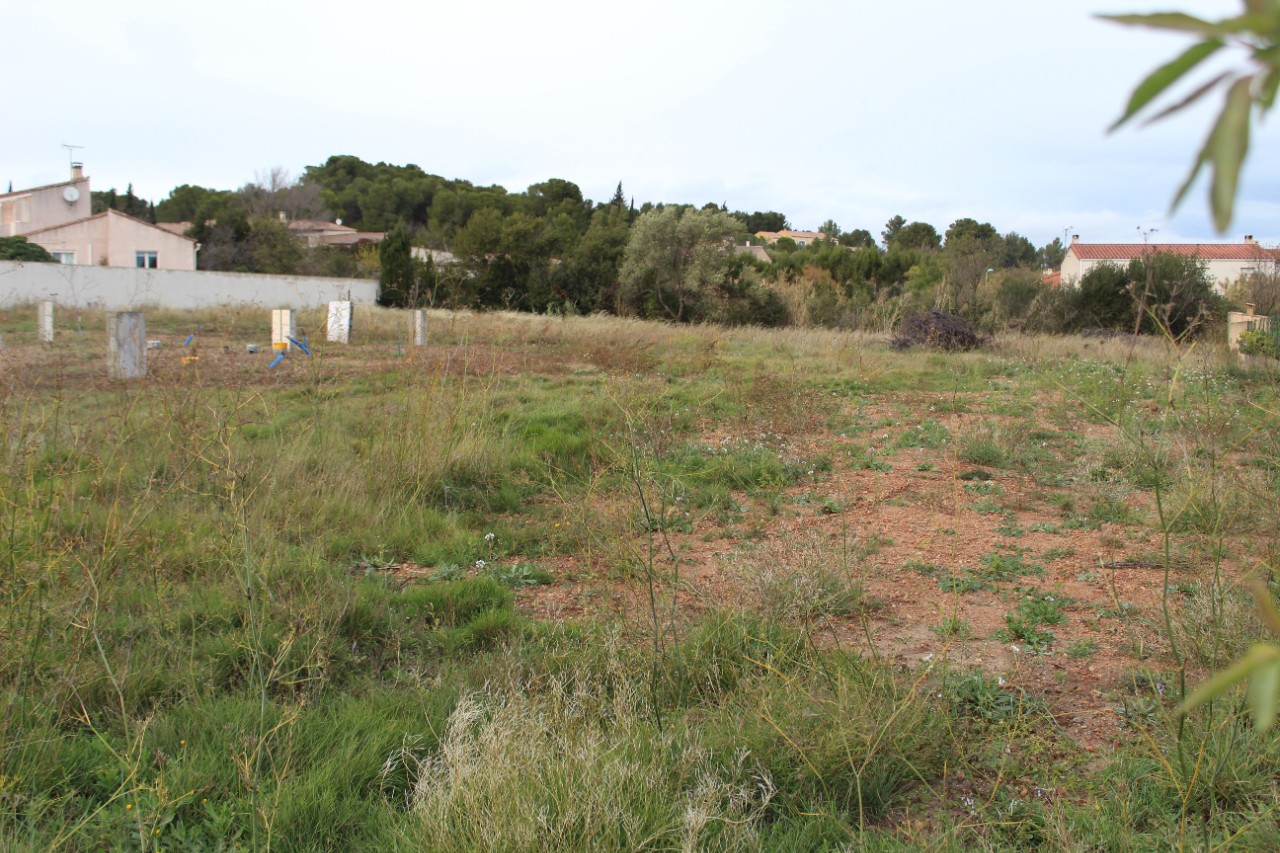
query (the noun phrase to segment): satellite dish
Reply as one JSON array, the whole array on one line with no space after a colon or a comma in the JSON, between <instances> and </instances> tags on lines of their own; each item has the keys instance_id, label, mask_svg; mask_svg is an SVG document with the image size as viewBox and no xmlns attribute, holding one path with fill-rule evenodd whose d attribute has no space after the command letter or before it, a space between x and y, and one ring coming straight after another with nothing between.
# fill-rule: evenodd
<instances>
[{"instance_id":1,"label":"satellite dish","mask_svg":"<svg viewBox=\"0 0 1280 853\"><path fill-rule=\"evenodd\" d=\"M69 204L74 204L80 199L80 191L74 186L69 186L64 189L62 194L65 201Z\"/></svg>"}]
</instances>

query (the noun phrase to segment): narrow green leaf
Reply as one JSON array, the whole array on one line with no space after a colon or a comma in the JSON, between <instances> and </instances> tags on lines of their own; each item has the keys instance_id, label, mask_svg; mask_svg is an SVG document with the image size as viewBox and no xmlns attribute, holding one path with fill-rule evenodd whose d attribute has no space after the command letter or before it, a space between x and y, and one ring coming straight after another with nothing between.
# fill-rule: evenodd
<instances>
[{"instance_id":1,"label":"narrow green leaf","mask_svg":"<svg viewBox=\"0 0 1280 853\"><path fill-rule=\"evenodd\" d=\"M1170 215L1176 210L1192 187L1207 159L1208 141L1197 156L1189 173L1173 199L1170 209Z\"/></svg>"},{"instance_id":2,"label":"narrow green leaf","mask_svg":"<svg viewBox=\"0 0 1280 853\"><path fill-rule=\"evenodd\" d=\"M1168 13L1107 15L1100 15L1099 18L1127 25L1152 27L1153 28L1195 32L1211 36L1220 32L1217 24L1183 13L1172 12Z\"/></svg>"},{"instance_id":3,"label":"narrow green leaf","mask_svg":"<svg viewBox=\"0 0 1280 853\"><path fill-rule=\"evenodd\" d=\"M1223 45L1222 41L1215 39L1209 39L1194 45L1172 61L1158 68L1149 75L1134 89L1124 113L1111 127L1110 131L1116 130L1171 85L1204 60L1219 50Z\"/></svg>"},{"instance_id":4,"label":"narrow green leaf","mask_svg":"<svg viewBox=\"0 0 1280 853\"><path fill-rule=\"evenodd\" d=\"M1231 72L1227 71L1217 75L1193 91L1180 101L1152 116L1143 122L1144 127L1175 114L1193 103L1221 82L1231 76Z\"/></svg>"},{"instance_id":5,"label":"narrow green leaf","mask_svg":"<svg viewBox=\"0 0 1280 853\"><path fill-rule=\"evenodd\" d=\"M1249 584L1261 617L1274 633L1280 636L1280 611L1277 607L1266 584L1254 577Z\"/></svg>"},{"instance_id":6,"label":"narrow green leaf","mask_svg":"<svg viewBox=\"0 0 1280 853\"><path fill-rule=\"evenodd\" d=\"M1255 727L1261 731L1267 730L1274 724L1278 708L1280 708L1280 661L1259 667L1251 676L1248 700Z\"/></svg>"},{"instance_id":7,"label":"narrow green leaf","mask_svg":"<svg viewBox=\"0 0 1280 853\"><path fill-rule=\"evenodd\" d=\"M1263 115L1271 109L1275 102L1280 84L1280 64L1276 64L1267 72L1260 87L1258 102Z\"/></svg>"},{"instance_id":8,"label":"narrow green leaf","mask_svg":"<svg viewBox=\"0 0 1280 853\"><path fill-rule=\"evenodd\" d=\"M1263 0L1261 6L1274 5L1273 9L1262 8L1258 9L1251 8L1255 5L1246 1L1246 5L1251 7L1246 14L1231 20L1235 27L1234 32L1247 32L1273 39L1280 30L1280 4L1276 4L1269 0Z\"/></svg>"},{"instance_id":9,"label":"narrow green leaf","mask_svg":"<svg viewBox=\"0 0 1280 853\"><path fill-rule=\"evenodd\" d=\"M1183 714L1224 693L1233 686L1249 678L1255 671L1261 667L1280 662L1280 648L1271 645L1255 644L1246 654L1229 668L1218 672L1193 692L1182 704L1179 709Z\"/></svg>"},{"instance_id":10,"label":"narrow green leaf","mask_svg":"<svg viewBox=\"0 0 1280 853\"><path fill-rule=\"evenodd\" d=\"M1226 103L1209 140L1209 156L1214 172L1210 190L1211 205L1216 229L1220 234L1225 232L1231 223L1241 168L1248 150L1252 100L1251 88L1254 76L1248 75L1237 80L1228 91Z\"/></svg>"},{"instance_id":11,"label":"narrow green leaf","mask_svg":"<svg viewBox=\"0 0 1280 853\"><path fill-rule=\"evenodd\" d=\"M1264 17L1272 17L1280 24L1280 0L1245 0L1245 6L1249 15Z\"/></svg>"}]
</instances>

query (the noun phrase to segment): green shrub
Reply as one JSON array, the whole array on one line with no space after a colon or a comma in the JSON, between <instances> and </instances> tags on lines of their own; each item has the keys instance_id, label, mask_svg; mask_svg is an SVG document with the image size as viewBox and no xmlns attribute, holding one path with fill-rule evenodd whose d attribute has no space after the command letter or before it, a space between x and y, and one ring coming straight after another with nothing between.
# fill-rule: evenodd
<instances>
[{"instance_id":1,"label":"green shrub","mask_svg":"<svg viewBox=\"0 0 1280 853\"><path fill-rule=\"evenodd\" d=\"M1241 333L1238 342L1240 352L1249 355L1263 356L1275 359L1280 359L1280 337L1271 332L1254 329L1250 329ZM1272 320L1274 325L1277 320Z\"/></svg>"}]
</instances>

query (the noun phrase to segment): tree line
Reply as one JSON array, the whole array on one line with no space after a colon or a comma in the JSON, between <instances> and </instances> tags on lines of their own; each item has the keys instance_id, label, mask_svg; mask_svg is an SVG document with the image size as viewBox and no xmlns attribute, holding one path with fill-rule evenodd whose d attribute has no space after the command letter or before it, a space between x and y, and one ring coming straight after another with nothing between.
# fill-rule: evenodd
<instances>
[{"instance_id":1,"label":"tree line","mask_svg":"<svg viewBox=\"0 0 1280 853\"><path fill-rule=\"evenodd\" d=\"M764 242L754 234L792 227L785 214L775 211L731 211L723 204L634 203L620 181L610 199L594 203L571 181L554 177L519 192L431 174L414 164L371 163L342 154L307 169L296 180L277 168L234 191L183 184L154 204L111 190L94 194L94 202L159 222L192 222L189 234L200 242L199 265L203 269L381 278L384 304L510 309L544 313L613 313L674 321L887 328L906 311L941 310L961 314L986 326L1061 329L1102 323L1122 327L1130 320L1080 297L1089 287L1061 294L1045 286L1043 272L1059 267L1067 249L1060 238L1038 247L1021 235L972 218L958 218L944 229L896 215L874 235L868 228L843 229L830 218L818 228L826 237L803 246L783 237L767 247L767 262L737 248ZM289 233L287 219L337 220L358 230L386 232L381 245L356 248L307 247ZM1206 282L1178 290L1212 293Z\"/></svg>"}]
</instances>

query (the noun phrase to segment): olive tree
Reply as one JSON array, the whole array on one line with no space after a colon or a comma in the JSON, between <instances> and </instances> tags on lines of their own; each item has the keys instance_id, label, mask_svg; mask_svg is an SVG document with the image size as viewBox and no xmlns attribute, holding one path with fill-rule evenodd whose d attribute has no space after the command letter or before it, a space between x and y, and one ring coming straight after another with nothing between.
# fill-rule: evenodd
<instances>
[{"instance_id":1,"label":"olive tree","mask_svg":"<svg viewBox=\"0 0 1280 853\"><path fill-rule=\"evenodd\" d=\"M717 209L697 210L672 206L648 211L635 221L625 250L619 276L619 312L683 322L701 319L705 303L733 275L729 261L734 238L745 230L740 220Z\"/></svg>"}]
</instances>

